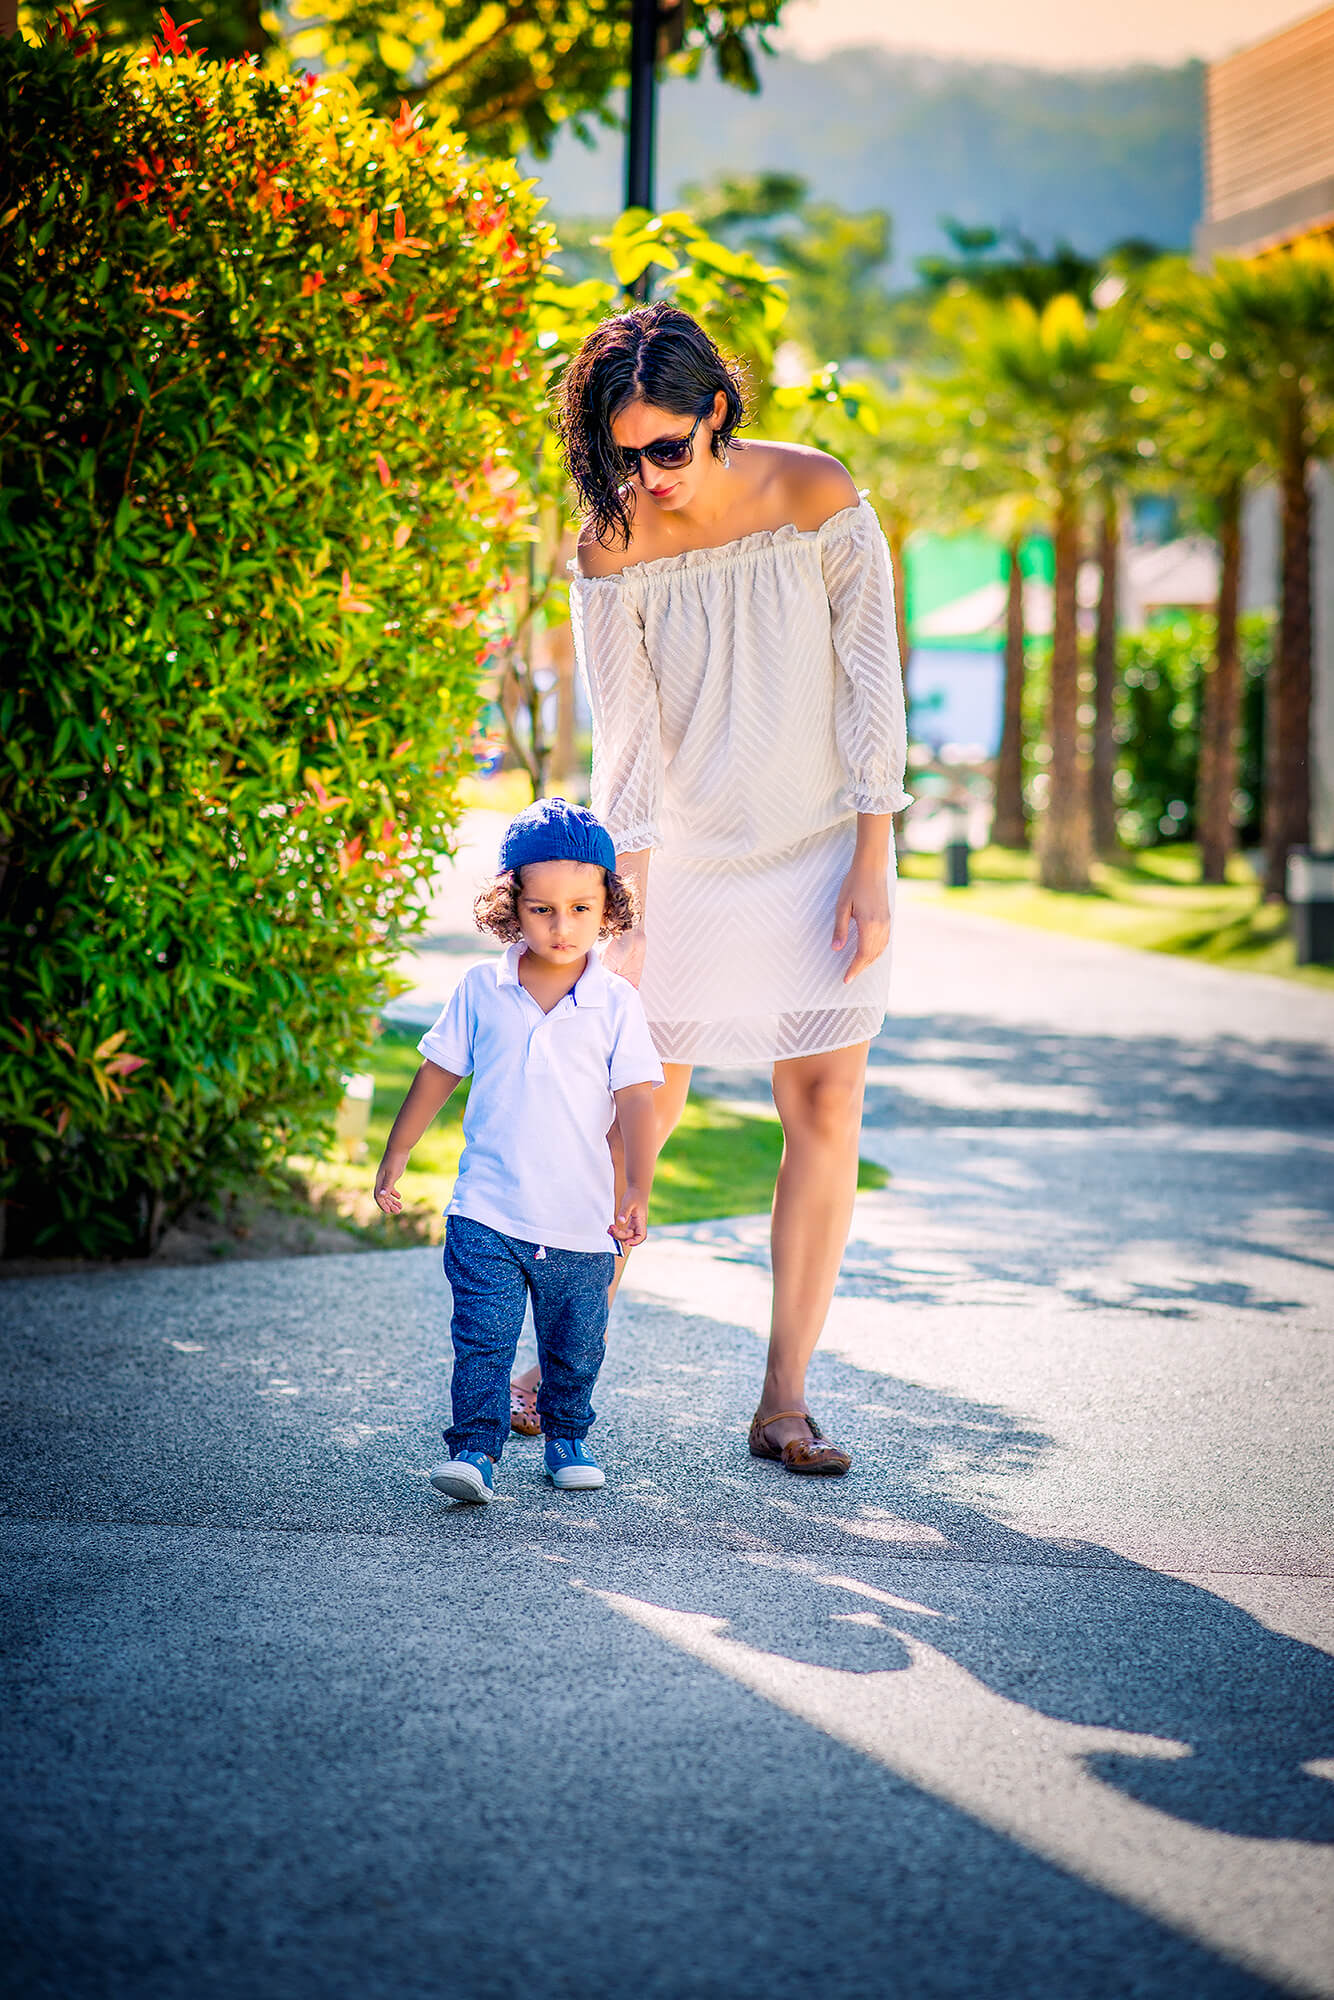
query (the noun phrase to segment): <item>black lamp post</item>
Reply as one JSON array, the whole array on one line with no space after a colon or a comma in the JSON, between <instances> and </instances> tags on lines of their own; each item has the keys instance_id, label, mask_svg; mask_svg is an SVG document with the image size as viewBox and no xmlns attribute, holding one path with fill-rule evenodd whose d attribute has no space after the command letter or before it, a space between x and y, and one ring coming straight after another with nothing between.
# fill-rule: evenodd
<instances>
[{"instance_id":1,"label":"black lamp post","mask_svg":"<svg viewBox=\"0 0 1334 2000\"><path fill-rule=\"evenodd\" d=\"M625 184L625 206L656 210L656 119L657 61L681 48L684 39L689 0L631 0L631 50ZM633 286L634 297L642 303L649 297L650 279L646 271Z\"/></svg>"},{"instance_id":2,"label":"black lamp post","mask_svg":"<svg viewBox=\"0 0 1334 2000\"><path fill-rule=\"evenodd\" d=\"M625 207L642 207L652 211L655 206L655 116L657 47L659 30L659 0L631 0L631 41L628 126L626 152Z\"/></svg>"}]
</instances>

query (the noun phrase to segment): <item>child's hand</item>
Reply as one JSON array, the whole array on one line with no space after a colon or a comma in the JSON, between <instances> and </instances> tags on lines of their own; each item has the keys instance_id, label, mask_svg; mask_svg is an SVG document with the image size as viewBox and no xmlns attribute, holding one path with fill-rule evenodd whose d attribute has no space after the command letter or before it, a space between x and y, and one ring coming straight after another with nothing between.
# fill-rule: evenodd
<instances>
[{"instance_id":1,"label":"child's hand","mask_svg":"<svg viewBox=\"0 0 1334 2000\"><path fill-rule=\"evenodd\" d=\"M643 1243L647 1235L647 1197L637 1188L627 1187L615 1220L608 1231L621 1243L624 1249L629 1250Z\"/></svg>"},{"instance_id":2,"label":"child's hand","mask_svg":"<svg viewBox=\"0 0 1334 2000\"><path fill-rule=\"evenodd\" d=\"M396 1183L408 1165L409 1154L386 1150L377 1172L374 1187L374 1199L382 1211L390 1216L400 1214L403 1205L401 1196L397 1190Z\"/></svg>"}]
</instances>

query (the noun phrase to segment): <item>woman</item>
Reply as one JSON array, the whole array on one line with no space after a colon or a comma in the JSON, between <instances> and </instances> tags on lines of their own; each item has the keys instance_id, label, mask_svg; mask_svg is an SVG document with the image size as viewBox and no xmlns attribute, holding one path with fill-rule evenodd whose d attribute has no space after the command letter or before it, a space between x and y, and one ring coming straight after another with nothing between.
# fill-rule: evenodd
<instances>
[{"instance_id":1,"label":"woman","mask_svg":"<svg viewBox=\"0 0 1334 2000\"><path fill-rule=\"evenodd\" d=\"M567 463L586 516L570 593L574 638L594 714L592 805L615 839L618 871L639 884L641 927L607 947L603 961L638 985L668 1080L656 1094L659 1145L670 1135L686 1100L692 1067L769 1064L785 1141L772 1209L773 1306L767 1366L749 1449L798 1473L845 1473L852 1455L825 1438L805 1406L805 1373L828 1311L852 1215L867 1049L886 1012L893 866L891 813L904 807L905 719L888 553L877 519L838 460L797 444L734 441L745 412L736 372L689 314L662 302L608 318L588 338L564 375L558 420Z\"/></svg>"}]
</instances>

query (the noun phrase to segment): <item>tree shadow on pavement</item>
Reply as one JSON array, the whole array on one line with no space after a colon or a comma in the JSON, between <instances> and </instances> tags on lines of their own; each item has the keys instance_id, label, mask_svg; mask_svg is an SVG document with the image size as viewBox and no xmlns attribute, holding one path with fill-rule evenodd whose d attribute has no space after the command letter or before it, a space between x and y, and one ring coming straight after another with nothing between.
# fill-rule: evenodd
<instances>
[{"instance_id":1,"label":"tree shadow on pavement","mask_svg":"<svg viewBox=\"0 0 1334 2000\"><path fill-rule=\"evenodd\" d=\"M939 1122L943 1105L929 1086L915 1088L914 1074L944 1063L963 1080L962 1103L947 1106L950 1124L1050 1124L1070 1121L1059 1093L1078 1092L1080 1122L1274 1129L1287 1133L1334 1128L1334 1061L1326 1047L1277 1035L1264 1043L1225 1034L1202 1039L1150 1033L1123 1035L1078 1033L962 1015L896 1017L870 1050L877 1080L868 1102L868 1122L898 1125ZM981 1102L967 1102L968 1082L985 1086ZM1020 1102L1006 1105L1005 1098L1015 1085L1023 1086ZM1056 1097L1049 1109L1040 1101L1047 1090Z\"/></svg>"},{"instance_id":2,"label":"tree shadow on pavement","mask_svg":"<svg viewBox=\"0 0 1334 2000\"><path fill-rule=\"evenodd\" d=\"M946 1259L908 1243L887 1252L884 1243L867 1239L865 1214L847 1246L835 1297L876 1299L897 1308L976 1306L999 1302L1003 1294L1038 1290L1076 1310L1129 1313L1167 1321L1190 1321L1209 1308L1285 1316L1304 1307L1306 1300L1238 1278L1200 1275L1187 1267L1204 1257L1236 1255L1240 1238L1227 1227L1192 1236L1178 1266L1142 1277L1134 1272L1135 1244L1160 1241L1166 1228L1150 1197L1135 1197L1132 1206L1146 1209L1129 1240L1123 1226L1127 1217L1080 1203L1018 1212L990 1187L972 1195L953 1160L941 1194L947 1203L952 1235ZM721 1260L768 1270L767 1221L749 1221L687 1225L674 1232L679 1239L704 1244ZM1331 1268L1324 1260L1295 1253L1291 1246L1250 1238L1244 1249L1253 1260L1322 1271Z\"/></svg>"},{"instance_id":3,"label":"tree shadow on pavement","mask_svg":"<svg viewBox=\"0 0 1334 2000\"><path fill-rule=\"evenodd\" d=\"M990 1018L979 1012L895 1017L871 1045L865 1122L868 1127L1042 1127L1068 1124L1264 1128L1293 1133L1334 1129L1334 1059L1319 1044L1276 1036L1265 1044L1230 1034L1196 1039L1155 1033L1111 1034L1080 1032ZM767 1073L699 1070L695 1081L709 1094L767 1100L771 1094Z\"/></svg>"},{"instance_id":4,"label":"tree shadow on pavement","mask_svg":"<svg viewBox=\"0 0 1334 2000\"><path fill-rule=\"evenodd\" d=\"M1183 1746L1171 1756L1091 1752L1088 1765L1104 1783L1166 1815L1223 1833L1265 1840L1334 1841L1334 1783L1302 1767L1334 1756L1334 1658L1272 1629L1207 1588L1137 1563L1098 1543L1033 1536L958 1498L959 1490L1036 1465L1051 1441L1001 1410L816 1355L811 1400L831 1433L856 1439L856 1466L846 1480L799 1479L748 1454L727 1367L702 1364L700 1356L734 1350L738 1330L652 1308L652 1366L634 1371L635 1402L620 1404L598 1430L619 1485L617 1521L571 1531L584 1578L653 1596L655 1556L672 1551L664 1571L674 1609L725 1618L730 1636L766 1654L861 1674L909 1667L905 1637L921 1639L1002 1697L1059 1722L1118 1731ZM685 1386L690 1400L682 1476L676 1483L643 1478L644 1467L661 1461L662 1411ZM729 1566L724 1592L711 1572L676 1559L722 1546L749 1558ZM882 1612L856 1586L887 1593L894 1603Z\"/></svg>"},{"instance_id":5,"label":"tree shadow on pavement","mask_svg":"<svg viewBox=\"0 0 1334 2000\"><path fill-rule=\"evenodd\" d=\"M533 1443L506 1449L492 1507L450 1507L426 1483L445 1386L443 1297L435 1256L413 1252L236 1270L58 1281L17 1289L9 1507L7 1769L0 1796L10 1982L35 2000L434 2000L447 1989L473 2000L761 1998L784 1984L833 1983L848 2000L1254 1999L1291 1988L1213 1921L1239 1903L1261 1944L1279 1937L1266 1852L1281 1880L1334 1835L1329 1784L1302 1767L1334 1754L1334 1663L1213 1594L1086 1541L1050 1540L1012 1527L985 1504L987 1481L1041 1466L1054 1441L1001 1408L816 1355L812 1407L858 1451L847 1480L802 1482L746 1453L756 1336L723 1318L627 1298L597 1394L605 1492L553 1494ZM1161 1895L1125 1880L1125 1815L1139 1814L1170 1862ZM1242 1896L1211 1878L1239 1836L1256 1879Z\"/></svg>"}]
</instances>

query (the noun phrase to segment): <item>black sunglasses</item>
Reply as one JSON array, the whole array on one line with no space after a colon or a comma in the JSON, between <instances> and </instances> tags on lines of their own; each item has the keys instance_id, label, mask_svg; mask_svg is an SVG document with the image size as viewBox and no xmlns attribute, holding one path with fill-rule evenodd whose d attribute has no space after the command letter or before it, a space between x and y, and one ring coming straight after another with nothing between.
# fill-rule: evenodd
<instances>
[{"instance_id":1,"label":"black sunglasses","mask_svg":"<svg viewBox=\"0 0 1334 2000\"><path fill-rule=\"evenodd\" d=\"M707 407L696 418L688 434L680 438L661 439L639 450L625 447L618 447L617 467L628 477L637 476L643 459L662 469L678 469L690 462L693 455L693 442L700 424L709 412Z\"/></svg>"}]
</instances>

